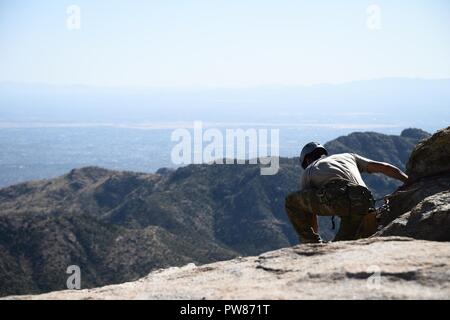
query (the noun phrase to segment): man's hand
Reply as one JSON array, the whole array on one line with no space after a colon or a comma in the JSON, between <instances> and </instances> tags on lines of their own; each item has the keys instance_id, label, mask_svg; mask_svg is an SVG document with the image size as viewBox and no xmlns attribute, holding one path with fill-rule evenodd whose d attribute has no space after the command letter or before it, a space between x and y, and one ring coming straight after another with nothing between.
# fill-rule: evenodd
<instances>
[{"instance_id":1,"label":"man's hand","mask_svg":"<svg viewBox=\"0 0 450 320\"><path fill-rule=\"evenodd\" d=\"M396 167L387 163L373 161L368 164L367 169L369 173L380 173L392 178L402 181L405 185L409 185L409 178L403 171Z\"/></svg>"}]
</instances>

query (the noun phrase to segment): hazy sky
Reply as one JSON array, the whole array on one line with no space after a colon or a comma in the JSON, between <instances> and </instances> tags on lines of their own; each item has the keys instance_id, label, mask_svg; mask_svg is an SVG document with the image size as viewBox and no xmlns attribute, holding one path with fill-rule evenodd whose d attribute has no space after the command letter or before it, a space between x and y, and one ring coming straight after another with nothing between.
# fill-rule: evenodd
<instances>
[{"instance_id":1,"label":"hazy sky","mask_svg":"<svg viewBox=\"0 0 450 320\"><path fill-rule=\"evenodd\" d=\"M83 0L64 1L46 0L0 0L0 81L63 84L150 86L222 86L233 87L267 85L289 85L344 82L355 80L391 77L450 78L450 1L410 0L365 1L235 0ZM69 5L77 5L81 10L81 30L68 30L67 23Z\"/></svg>"}]
</instances>

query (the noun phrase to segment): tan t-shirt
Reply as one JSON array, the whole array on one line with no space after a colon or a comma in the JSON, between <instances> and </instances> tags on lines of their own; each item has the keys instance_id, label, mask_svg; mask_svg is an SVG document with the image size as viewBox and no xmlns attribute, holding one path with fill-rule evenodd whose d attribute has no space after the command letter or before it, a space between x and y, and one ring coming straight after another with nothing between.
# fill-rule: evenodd
<instances>
[{"instance_id":1,"label":"tan t-shirt","mask_svg":"<svg viewBox=\"0 0 450 320\"><path fill-rule=\"evenodd\" d=\"M343 179L366 187L366 186L361 176L361 172L367 172L367 165L373 161L352 153L342 153L320 158L308 166L304 171L300 179L300 190L311 188L320 188L328 182L334 179Z\"/></svg>"}]
</instances>

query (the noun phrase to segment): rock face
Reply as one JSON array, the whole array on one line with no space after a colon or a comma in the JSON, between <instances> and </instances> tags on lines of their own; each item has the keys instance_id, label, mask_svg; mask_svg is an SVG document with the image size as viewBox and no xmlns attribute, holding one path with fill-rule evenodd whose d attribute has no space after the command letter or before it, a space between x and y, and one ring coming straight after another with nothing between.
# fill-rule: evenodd
<instances>
[{"instance_id":1,"label":"rock face","mask_svg":"<svg viewBox=\"0 0 450 320\"><path fill-rule=\"evenodd\" d=\"M420 142L413 151L407 165L407 173L412 179L412 183L387 197L389 209L383 212L381 219L381 230L376 234L382 236L399 235L412 237L418 239L441 241L450 241L450 127L437 132L429 138Z\"/></svg>"},{"instance_id":2,"label":"rock face","mask_svg":"<svg viewBox=\"0 0 450 320\"><path fill-rule=\"evenodd\" d=\"M8 299L239 299L423 299L450 299L450 246L445 243L416 240L398 237L386 237L334 243L323 245L302 245L265 253L258 256L242 258L200 266L190 264L180 268L176 267L153 272L138 281L95 289L76 291L64 291L35 296L9 297Z\"/></svg>"}]
</instances>

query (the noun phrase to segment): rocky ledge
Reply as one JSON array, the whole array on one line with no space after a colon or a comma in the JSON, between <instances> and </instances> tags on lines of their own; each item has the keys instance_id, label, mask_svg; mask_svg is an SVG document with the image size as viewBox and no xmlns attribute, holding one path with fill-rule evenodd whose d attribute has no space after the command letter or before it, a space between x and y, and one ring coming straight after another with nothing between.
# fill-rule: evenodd
<instances>
[{"instance_id":1,"label":"rocky ledge","mask_svg":"<svg viewBox=\"0 0 450 320\"><path fill-rule=\"evenodd\" d=\"M258 256L241 258L200 266L190 264L180 268L170 268L153 272L146 277L137 281L94 289L75 291L63 291L34 296L11 297L7 299L244 299L448 299L450 295L450 247L449 243L427 241L401 237L382 237L354 241L333 243L322 245L318 244L302 245L269 252Z\"/></svg>"}]
</instances>

